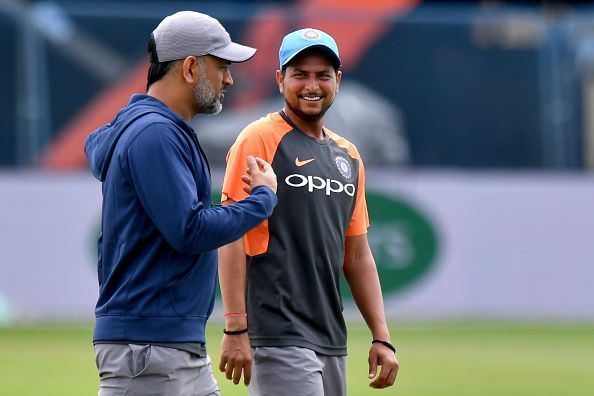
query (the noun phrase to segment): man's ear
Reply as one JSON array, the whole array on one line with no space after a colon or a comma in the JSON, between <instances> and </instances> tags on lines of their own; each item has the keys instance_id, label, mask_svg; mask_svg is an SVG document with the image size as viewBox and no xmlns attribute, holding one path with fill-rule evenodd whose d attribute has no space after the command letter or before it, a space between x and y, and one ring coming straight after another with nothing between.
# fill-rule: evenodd
<instances>
[{"instance_id":1,"label":"man's ear","mask_svg":"<svg viewBox=\"0 0 594 396\"><path fill-rule=\"evenodd\" d=\"M341 80L342 75L342 71L337 71L337 74L336 79L337 77L336 93L338 93Z\"/></svg>"},{"instance_id":2,"label":"man's ear","mask_svg":"<svg viewBox=\"0 0 594 396\"><path fill-rule=\"evenodd\" d=\"M284 76L281 70L277 70L276 73L276 79L278 86L279 92L282 94L284 94L283 89L283 84Z\"/></svg>"},{"instance_id":3,"label":"man's ear","mask_svg":"<svg viewBox=\"0 0 594 396\"><path fill-rule=\"evenodd\" d=\"M199 79L200 68L198 66L196 57L192 56L187 56L182 62L181 66L182 72L182 76L185 82L189 84L195 84Z\"/></svg>"}]
</instances>

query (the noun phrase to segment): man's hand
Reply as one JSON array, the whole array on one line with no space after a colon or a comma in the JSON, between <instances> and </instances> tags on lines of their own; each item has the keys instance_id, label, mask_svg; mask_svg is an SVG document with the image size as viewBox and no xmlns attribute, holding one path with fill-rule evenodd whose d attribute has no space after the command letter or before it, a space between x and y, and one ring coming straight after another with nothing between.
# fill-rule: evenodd
<instances>
[{"instance_id":1,"label":"man's hand","mask_svg":"<svg viewBox=\"0 0 594 396\"><path fill-rule=\"evenodd\" d=\"M394 353L387 347L379 343L373 343L369 353L369 379L376 379L370 383L370 387L378 389L382 389L393 385L394 384L399 367L398 361ZM381 371L378 376L378 366L381 366Z\"/></svg>"},{"instance_id":2,"label":"man's hand","mask_svg":"<svg viewBox=\"0 0 594 396\"><path fill-rule=\"evenodd\" d=\"M251 375L251 368L252 360L251 349L248 333L237 335L224 335L221 344L221 356L219 366L219 370L225 373L227 379L232 380L234 384L238 384L243 372L244 382L246 386L250 383Z\"/></svg>"},{"instance_id":3,"label":"man's hand","mask_svg":"<svg viewBox=\"0 0 594 396\"><path fill-rule=\"evenodd\" d=\"M257 186L264 185L270 187L276 194L277 188L277 178L270 164L260 158L255 158L252 156L247 156L247 175L242 175L242 180L246 185L243 186L243 190L250 194L253 188Z\"/></svg>"}]
</instances>

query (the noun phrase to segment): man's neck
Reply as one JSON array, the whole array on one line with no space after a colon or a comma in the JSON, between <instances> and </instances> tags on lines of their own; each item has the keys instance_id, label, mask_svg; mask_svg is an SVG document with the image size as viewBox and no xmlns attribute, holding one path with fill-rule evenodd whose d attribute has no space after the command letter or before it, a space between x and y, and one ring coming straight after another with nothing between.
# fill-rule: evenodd
<instances>
[{"instance_id":1,"label":"man's neck","mask_svg":"<svg viewBox=\"0 0 594 396\"><path fill-rule=\"evenodd\" d=\"M323 130L323 118L313 121L306 121L297 116L297 115L285 106L283 110L285 114L297 127L300 131L309 136L317 140L323 140L325 136Z\"/></svg>"},{"instance_id":2,"label":"man's neck","mask_svg":"<svg viewBox=\"0 0 594 396\"><path fill-rule=\"evenodd\" d=\"M162 102L174 112L184 119L186 122L190 122L191 119L195 116L190 109L184 104L184 100L180 99L171 88L166 87L156 82L150 86L148 92L147 90L147 95L154 97Z\"/></svg>"}]
</instances>

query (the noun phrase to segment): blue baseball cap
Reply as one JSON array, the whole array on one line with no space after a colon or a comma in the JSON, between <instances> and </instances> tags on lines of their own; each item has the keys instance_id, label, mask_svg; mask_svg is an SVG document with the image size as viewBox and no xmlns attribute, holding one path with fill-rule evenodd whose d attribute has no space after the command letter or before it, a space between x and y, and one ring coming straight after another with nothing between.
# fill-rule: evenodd
<instances>
[{"instance_id":1,"label":"blue baseball cap","mask_svg":"<svg viewBox=\"0 0 594 396\"><path fill-rule=\"evenodd\" d=\"M334 67L338 68L341 64L338 48L336 42L330 35L320 30L312 28L304 28L288 34L284 37L279 51L280 69L287 65L293 58L303 51L310 48L317 47L326 50L332 59Z\"/></svg>"}]
</instances>

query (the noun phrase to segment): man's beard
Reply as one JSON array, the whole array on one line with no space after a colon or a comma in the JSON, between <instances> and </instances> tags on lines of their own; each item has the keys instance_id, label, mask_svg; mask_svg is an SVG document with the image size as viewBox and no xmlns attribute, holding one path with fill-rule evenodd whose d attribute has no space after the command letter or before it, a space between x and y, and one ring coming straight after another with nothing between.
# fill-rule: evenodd
<instances>
[{"instance_id":1,"label":"man's beard","mask_svg":"<svg viewBox=\"0 0 594 396\"><path fill-rule=\"evenodd\" d=\"M210 80L206 76L204 71L200 76L198 84L193 87L192 91L194 96L195 104L199 114L218 114L222 109L222 104L220 100L220 94L215 93Z\"/></svg>"},{"instance_id":2,"label":"man's beard","mask_svg":"<svg viewBox=\"0 0 594 396\"><path fill-rule=\"evenodd\" d=\"M331 102L323 106L319 112L315 114L309 114L304 112L297 106L292 106L286 99L285 102L286 106L296 115L301 119L308 122L312 122L321 120L324 116L328 109L333 105L334 97Z\"/></svg>"}]
</instances>

